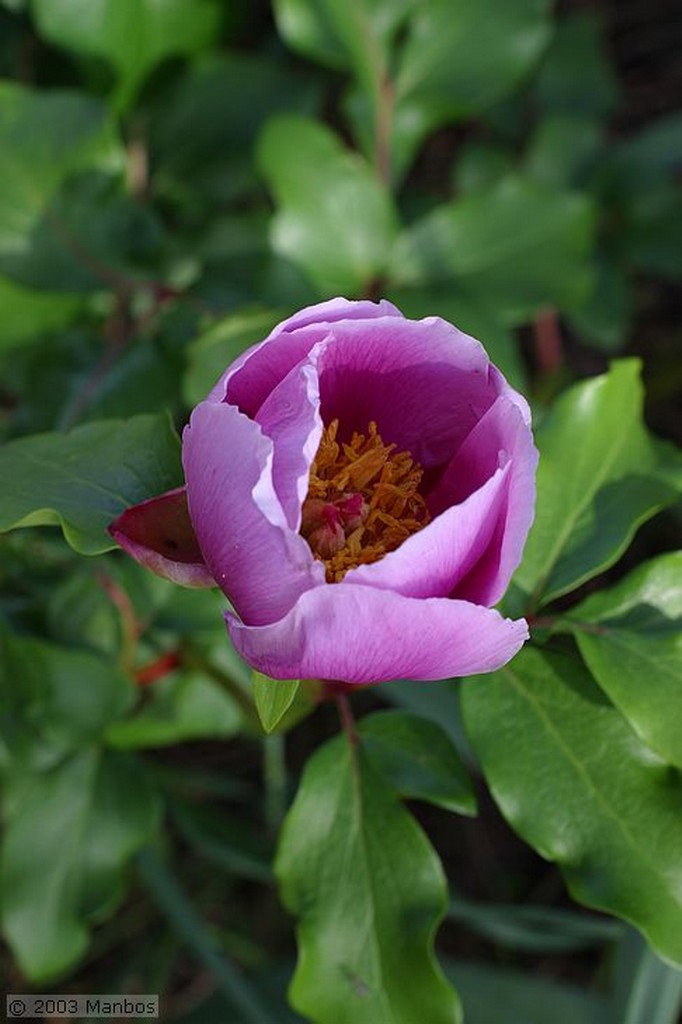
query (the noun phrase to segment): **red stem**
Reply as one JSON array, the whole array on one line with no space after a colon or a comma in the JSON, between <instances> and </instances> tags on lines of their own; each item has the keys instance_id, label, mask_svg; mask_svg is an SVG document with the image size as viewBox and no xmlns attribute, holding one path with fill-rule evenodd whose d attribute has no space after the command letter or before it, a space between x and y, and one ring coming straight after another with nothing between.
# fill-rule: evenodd
<instances>
[{"instance_id":1,"label":"red stem","mask_svg":"<svg viewBox=\"0 0 682 1024\"><path fill-rule=\"evenodd\" d=\"M341 722L343 729L352 748L358 746L358 737L350 702L346 694L342 693L336 693L335 698Z\"/></svg>"}]
</instances>

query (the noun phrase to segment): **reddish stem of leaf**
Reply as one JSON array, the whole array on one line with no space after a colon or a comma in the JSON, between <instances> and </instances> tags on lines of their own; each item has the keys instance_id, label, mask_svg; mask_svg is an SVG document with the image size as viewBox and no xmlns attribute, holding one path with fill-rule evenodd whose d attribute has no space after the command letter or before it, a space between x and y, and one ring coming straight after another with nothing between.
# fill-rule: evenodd
<instances>
[{"instance_id":1,"label":"reddish stem of leaf","mask_svg":"<svg viewBox=\"0 0 682 1024\"><path fill-rule=\"evenodd\" d=\"M352 748L356 747L358 743L358 737L354 719L349 699L345 693L337 692L335 698L341 722L343 729Z\"/></svg>"},{"instance_id":2,"label":"reddish stem of leaf","mask_svg":"<svg viewBox=\"0 0 682 1024\"><path fill-rule=\"evenodd\" d=\"M543 376L556 373L561 367L563 363L563 343L557 315L554 310L548 309L539 314L534 321L535 351L538 369Z\"/></svg>"},{"instance_id":3,"label":"reddish stem of leaf","mask_svg":"<svg viewBox=\"0 0 682 1024\"><path fill-rule=\"evenodd\" d=\"M154 682L168 675L181 665L182 660L180 651L176 650L165 653L145 666L139 669L134 673L135 681L138 685L144 686Z\"/></svg>"},{"instance_id":4,"label":"reddish stem of leaf","mask_svg":"<svg viewBox=\"0 0 682 1024\"><path fill-rule=\"evenodd\" d=\"M128 671L132 670L137 642L141 632L141 627L137 619L132 603L125 590L114 580L104 572L99 572L96 577L99 584L120 613L123 636L122 641L122 650L121 659L124 670Z\"/></svg>"}]
</instances>

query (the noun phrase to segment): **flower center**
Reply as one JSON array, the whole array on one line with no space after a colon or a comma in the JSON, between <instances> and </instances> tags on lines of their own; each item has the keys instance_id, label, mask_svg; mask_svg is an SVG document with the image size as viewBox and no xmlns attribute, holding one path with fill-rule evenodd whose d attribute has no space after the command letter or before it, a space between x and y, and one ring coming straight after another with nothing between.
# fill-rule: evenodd
<instances>
[{"instance_id":1,"label":"flower center","mask_svg":"<svg viewBox=\"0 0 682 1024\"><path fill-rule=\"evenodd\" d=\"M337 442L338 420L334 420L324 431L310 471L308 495L303 503L301 533L317 558L325 563L327 583L339 582L349 569L377 561L427 524L430 518L424 499L418 490L423 474L423 468L413 460L409 452L395 452L396 444L385 445L374 422L369 423L367 435L355 432L348 444Z\"/></svg>"}]
</instances>

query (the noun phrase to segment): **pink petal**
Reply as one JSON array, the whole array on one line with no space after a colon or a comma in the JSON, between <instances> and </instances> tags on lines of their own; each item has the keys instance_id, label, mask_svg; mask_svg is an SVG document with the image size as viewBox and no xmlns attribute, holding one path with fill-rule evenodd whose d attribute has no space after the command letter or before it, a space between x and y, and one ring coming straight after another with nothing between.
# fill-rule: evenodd
<instances>
[{"instance_id":1,"label":"pink petal","mask_svg":"<svg viewBox=\"0 0 682 1024\"><path fill-rule=\"evenodd\" d=\"M510 464L498 469L488 481L465 501L444 511L423 529L403 542L400 547L377 562L354 569L347 573L344 582L370 585L395 591L407 597L421 598L434 597L447 597L485 554L499 518L506 508Z\"/></svg>"},{"instance_id":2,"label":"pink petal","mask_svg":"<svg viewBox=\"0 0 682 1024\"><path fill-rule=\"evenodd\" d=\"M319 394L317 364L320 346L316 345L305 359L293 369L265 400L255 419L263 431L273 442L274 452L272 476L275 490L280 501L288 524L294 532L298 532L301 522L301 508L308 491L310 467L317 451L322 433L322 423L319 410Z\"/></svg>"},{"instance_id":3,"label":"pink petal","mask_svg":"<svg viewBox=\"0 0 682 1024\"><path fill-rule=\"evenodd\" d=\"M428 503L433 515L462 500L472 487L480 487L496 472L498 465L509 465L509 477L504 502L497 507L495 527L485 554L455 588L452 595L486 605L496 604L506 589L510 579L521 559L524 544L534 516L535 474L538 456L530 430L525 420L523 407L503 394L474 428L453 457L438 485L429 496Z\"/></svg>"},{"instance_id":4,"label":"pink petal","mask_svg":"<svg viewBox=\"0 0 682 1024\"><path fill-rule=\"evenodd\" d=\"M205 564L190 520L185 489L179 488L131 507L122 513L109 527L109 533L120 546L138 562L162 577L188 587L212 587L216 584Z\"/></svg>"},{"instance_id":5,"label":"pink petal","mask_svg":"<svg viewBox=\"0 0 682 1024\"><path fill-rule=\"evenodd\" d=\"M383 440L407 451L427 469L445 463L497 397L500 382L489 373L490 363L481 344L438 317L418 321L385 317L367 321L349 321L331 325L332 339L320 359L320 389L322 416L325 424L338 417L341 437L348 437L354 429L364 433L369 422L375 420Z\"/></svg>"},{"instance_id":6,"label":"pink petal","mask_svg":"<svg viewBox=\"0 0 682 1024\"><path fill-rule=\"evenodd\" d=\"M227 399L253 418L268 394L310 350L313 345L327 335L329 324L348 319L370 320L376 317L402 317L400 311L385 299L377 303L366 301L350 301L343 298L337 298L303 309L276 326L265 340L247 350L229 367L207 397L208 401L222 402Z\"/></svg>"},{"instance_id":7,"label":"pink petal","mask_svg":"<svg viewBox=\"0 0 682 1024\"><path fill-rule=\"evenodd\" d=\"M226 623L235 648L250 665L273 678L316 678L354 683L380 682L398 678L429 680L487 672L501 667L515 655L529 635L525 621L504 619L497 611L465 602L441 598L413 599L383 589L343 583L320 586L303 594L291 610L280 621L261 626L246 626L228 613Z\"/></svg>"},{"instance_id":8,"label":"pink petal","mask_svg":"<svg viewBox=\"0 0 682 1024\"><path fill-rule=\"evenodd\" d=\"M286 614L304 591L321 583L325 577L322 563L314 561L311 550L303 538L289 529L272 481L273 443L262 432L259 426L230 405L204 402L195 409L183 436L183 456L190 513L206 564L217 583L226 594L244 621L256 625L276 621Z\"/></svg>"}]
</instances>

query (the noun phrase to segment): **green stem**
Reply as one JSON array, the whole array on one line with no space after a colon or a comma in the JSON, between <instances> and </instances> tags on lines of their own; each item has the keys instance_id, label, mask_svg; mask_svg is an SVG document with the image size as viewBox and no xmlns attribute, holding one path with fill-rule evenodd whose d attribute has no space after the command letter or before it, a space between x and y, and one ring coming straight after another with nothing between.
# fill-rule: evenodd
<instances>
[{"instance_id":1,"label":"green stem","mask_svg":"<svg viewBox=\"0 0 682 1024\"><path fill-rule=\"evenodd\" d=\"M287 777L285 757L285 744L284 733L274 733L264 738L263 747L263 765L265 789L265 818L268 831L273 836L277 834L286 812Z\"/></svg>"},{"instance_id":2,"label":"green stem","mask_svg":"<svg viewBox=\"0 0 682 1024\"><path fill-rule=\"evenodd\" d=\"M346 694L342 693L336 693L335 698L343 729L346 734L349 743L352 749L356 747L358 743L358 737L354 718L349 700Z\"/></svg>"},{"instance_id":3,"label":"green stem","mask_svg":"<svg viewBox=\"0 0 682 1024\"><path fill-rule=\"evenodd\" d=\"M252 987L225 956L204 922L166 865L149 846L137 854L136 863L143 882L167 920L197 958L212 973L217 985L229 1001L250 1024L277 1024Z\"/></svg>"}]
</instances>

